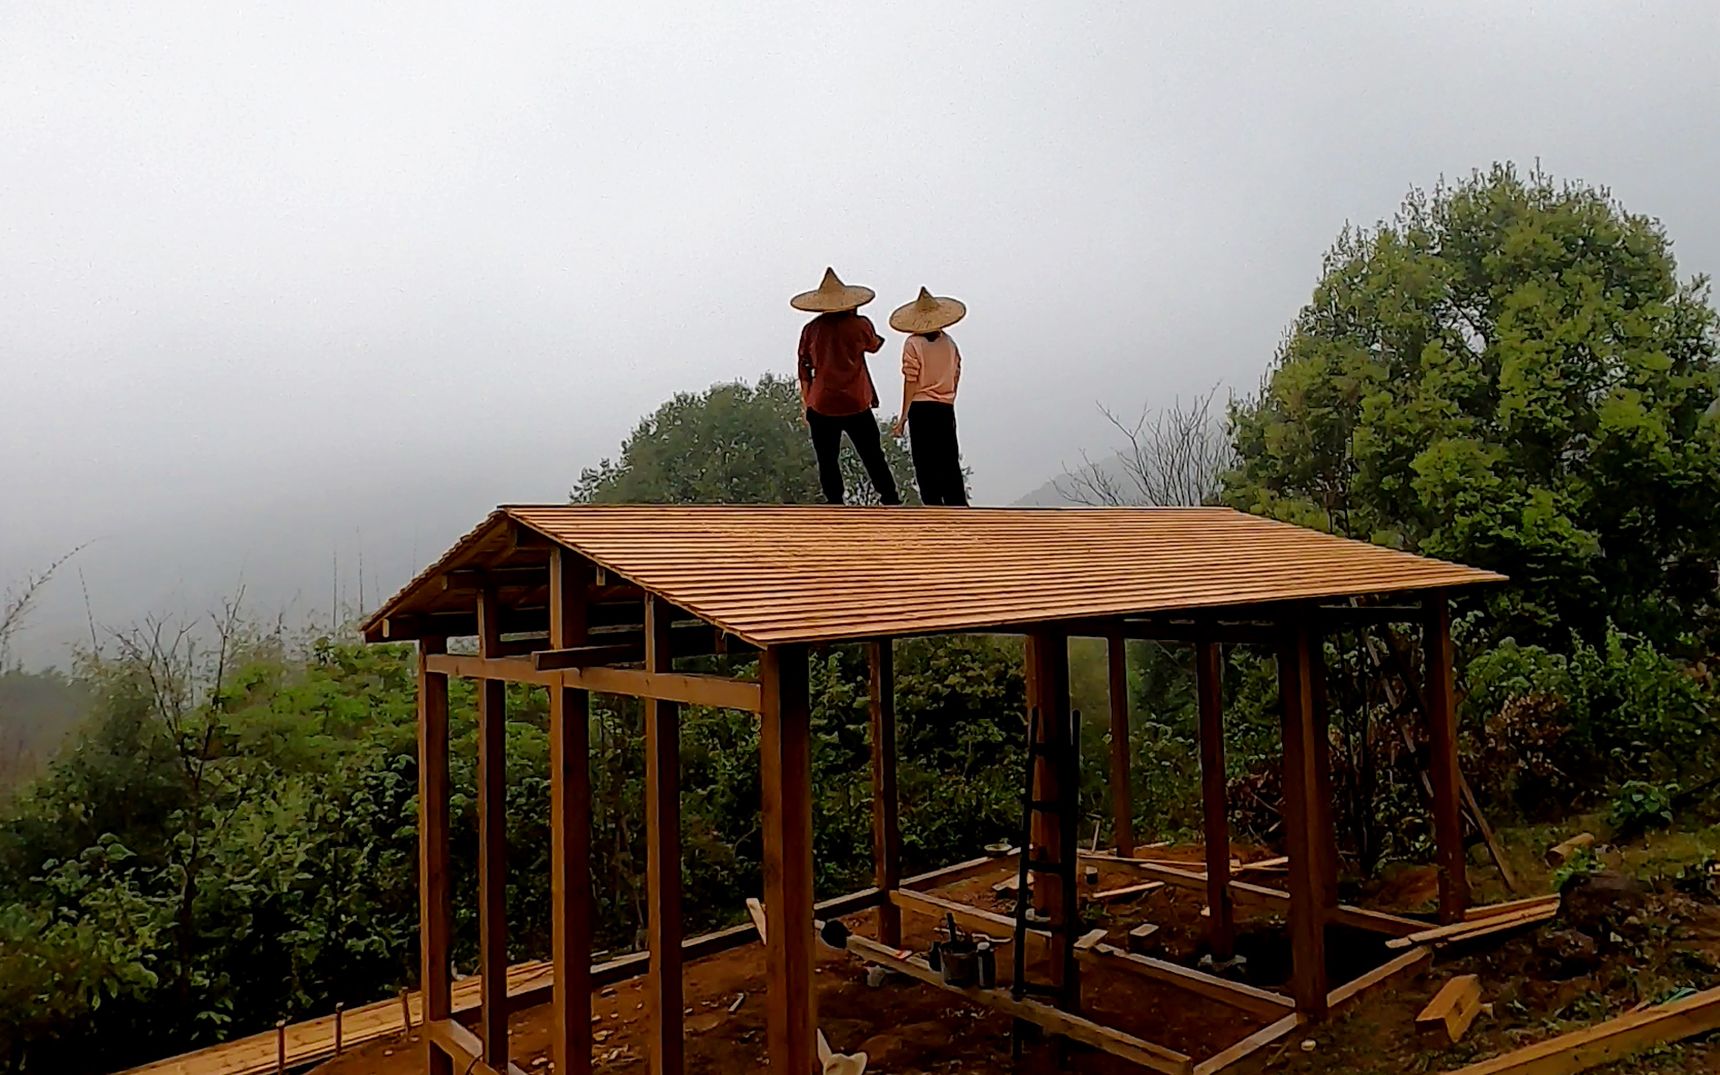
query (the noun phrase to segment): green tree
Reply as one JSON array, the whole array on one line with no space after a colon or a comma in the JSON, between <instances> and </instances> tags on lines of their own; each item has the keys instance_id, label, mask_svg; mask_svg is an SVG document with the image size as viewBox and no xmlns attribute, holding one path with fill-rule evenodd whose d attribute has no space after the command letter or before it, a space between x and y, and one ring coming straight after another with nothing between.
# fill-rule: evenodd
<instances>
[{"instance_id":1,"label":"green tree","mask_svg":"<svg viewBox=\"0 0 1720 1075\"><path fill-rule=\"evenodd\" d=\"M804 422L798 386L793 380L766 374L754 385L738 382L715 385L701 393L680 393L643 419L623 444L619 457L584 470L570 497L580 503L715 503L804 504L821 502L815 459ZM877 496L850 445L844 440L842 466L850 503L876 504ZM901 441L884 433L884 452L905 500L916 501L911 465Z\"/></svg>"},{"instance_id":2,"label":"green tree","mask_svg":"<svg viewBox=\"0 0 1720 1075\"><path fill-rule=\"evenodd\" d=\"M1679 279L1668 239L1658 221L1626 211L1606 190L1497 165L1462 182L1410 193L1394 219L1371 229L1346 228L1325 258L1323 276L1289 332L1258 398L1232 408L1238 465L1227 480L1226 498L1239 508L1508 573L1515 584L1490 598L1496 631L1567 647L1572 629L1598 644L1609 622L1664 645L1698 624L1715 629L1720 538L1720 433L1711 410L1720 382L1716 361L1716 319L1706 278Z\"/></svg>"}]
</instances>

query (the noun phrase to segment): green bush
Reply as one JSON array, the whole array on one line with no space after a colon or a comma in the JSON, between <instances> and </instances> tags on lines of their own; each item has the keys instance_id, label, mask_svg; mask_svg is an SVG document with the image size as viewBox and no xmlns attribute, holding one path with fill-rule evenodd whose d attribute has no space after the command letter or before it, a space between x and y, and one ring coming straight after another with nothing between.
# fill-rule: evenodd
<instances>
[{"instance_id":1,"label":"green bush","mask_svg":"<svg viewBox=\"0 0 1720 1075\"><path fill-rule=\"evenodd\" d=\"M1617 835L1624 836L1670 825L1674 819L1674 802L1678 791L1677 784L1663 784L1633 779L1622 784L1613 798L1608 814L1609 821Z\"/></svg>"}]
</instances>

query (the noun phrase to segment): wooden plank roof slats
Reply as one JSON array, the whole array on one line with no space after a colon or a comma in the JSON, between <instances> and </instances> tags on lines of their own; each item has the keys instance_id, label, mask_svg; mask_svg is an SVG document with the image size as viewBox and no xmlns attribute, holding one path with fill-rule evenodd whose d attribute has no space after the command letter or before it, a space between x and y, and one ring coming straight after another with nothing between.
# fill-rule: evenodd
<instances>
[{"instance_id":1,"label":"wooden plank roof slats","mask_svg":"<svg viewBox=\"0 0 1720 1075\"><path fill-rule=\"evenodd\" d=\"M1220 508L951 509L834 507L549 505L501 507L366 621L366 638L379 639L382 620L470 610L470 596L440 581L451 572L517 567L519 528L576 551L616 578L626 580L757 646L951 632L1085 618L1208 610L1460 587L1503 581L1500 575Z\"/></svg>"}]
</instances>

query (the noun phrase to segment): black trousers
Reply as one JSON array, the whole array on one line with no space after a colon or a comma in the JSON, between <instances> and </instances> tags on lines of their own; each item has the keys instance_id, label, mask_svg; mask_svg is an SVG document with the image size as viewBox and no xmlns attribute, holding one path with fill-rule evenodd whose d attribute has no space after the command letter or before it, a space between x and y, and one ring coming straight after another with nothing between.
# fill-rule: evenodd
<instances>
[{"instance_id":1,"label":"black trousers","mask_svg":"<svg viewBox=\"0 0 1720 1075\"><path fill-rule=\"evenodd\" d=\"M809 409L806 414L818 467L820 484L826 501L831 504L842 504L845 500L845 488L840 465L841 436L846 432L884 505L900 504L898 489L884 454L876 420L871 410L839 417L828 416Z\"/></svg>"},{"instance_id":2,"label":"black trousers","mask_svg":"<svg viewBox=\"0 0 1720 1075\"><path fill-rule=\"evenodd\" d=\"M929 401L916 401L910 404L908 415L911 453L922 501L929 506L967 506L957 435L954 408L951 404Z\"/></svg>"}]
</instances>

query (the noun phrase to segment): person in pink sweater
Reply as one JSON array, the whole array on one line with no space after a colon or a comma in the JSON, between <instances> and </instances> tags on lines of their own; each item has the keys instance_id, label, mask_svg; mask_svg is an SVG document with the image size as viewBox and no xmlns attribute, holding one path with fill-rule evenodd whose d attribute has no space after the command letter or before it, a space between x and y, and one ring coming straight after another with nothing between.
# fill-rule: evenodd
<instances>
[{"instance_id":1,"label":"person in pink sweater","mask_svg":"<svg viewBox=\"0 0 1720 1075\"><path fill-rule=\"evenodd\" d=\"M954 405L961 372L961 355L955 341L945 330L965 316L966 306L955 298L935 297L923 287L917 299L896 309L888 320L892 329L910 334L903 348L903 403L893 431L900 437L906 430L922 503L931 506L967 506L957 435Z\"/></svg>"}]
</instances>

